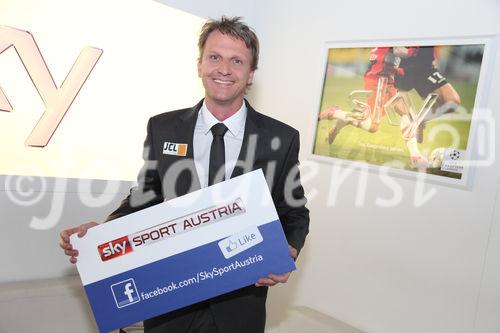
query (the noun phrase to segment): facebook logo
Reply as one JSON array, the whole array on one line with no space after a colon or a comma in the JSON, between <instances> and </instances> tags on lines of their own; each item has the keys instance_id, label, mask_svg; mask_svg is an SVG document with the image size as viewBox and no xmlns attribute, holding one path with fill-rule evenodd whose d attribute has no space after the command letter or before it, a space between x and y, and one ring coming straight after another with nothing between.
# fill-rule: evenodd
<instances>
[{"instance_id":1,"label":"facebook logo","mask_svg":"<svg viewBox=\"0 0 500 333\"><path fill-rule=\"evenodd\" d=\"M120 308L139 302L140 300L138 291L135 285L135 281L132 279L128 279L111 285L111 289L116 303L117 307Z\"/></svg>"}]
</instances>

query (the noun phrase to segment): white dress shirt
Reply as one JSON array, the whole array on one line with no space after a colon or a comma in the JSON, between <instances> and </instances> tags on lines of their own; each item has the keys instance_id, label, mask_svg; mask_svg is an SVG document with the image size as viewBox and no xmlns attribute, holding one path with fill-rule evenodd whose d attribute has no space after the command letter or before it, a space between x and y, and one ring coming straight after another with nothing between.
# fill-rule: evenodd
<instances>
[{"instance_id":1,"label":"white dress shirt","mask_svg":"<svg viewBox=\"0 0 500 333\"><path fill-rule=\"evenodd\" d=\"M207 108L205 102L199 112L194 131L193 144L193 149L194 161L201 187L203 188L208 186L208 177L210 154L211 145L213 140L213 136L211 131L211 127L219 122ZM225 179L229 179L237 162L243 141L247 110L244 102L241 107L235 114L223 121L224 124L228 129L224 136L225 154Z\"/></svg>"}]
</instances>

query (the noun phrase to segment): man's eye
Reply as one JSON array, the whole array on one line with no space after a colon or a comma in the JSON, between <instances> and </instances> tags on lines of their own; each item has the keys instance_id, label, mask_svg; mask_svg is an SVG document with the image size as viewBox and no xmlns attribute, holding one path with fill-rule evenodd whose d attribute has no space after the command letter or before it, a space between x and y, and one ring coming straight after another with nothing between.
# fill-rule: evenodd
<instances>
[{"instance_id":1,"label":"man's eye","mask_svg":"<svg viewBox=\"0 0 500 333\"><path fill-rule=\"evenodd\" d=\"M209 58L211 60L216 61L220 58L216 55L210 55Z\"/></svg>"},{"instance_id":2,"label":"man's eye","mask_svg":"<svg viewBox=\"0 0 500 333\"><path fill-rule=\"evenodd\" d=\"M242 64L243 62L239 59L233 59L233 63L238 64Z\"/></svg>"}]
</instances>

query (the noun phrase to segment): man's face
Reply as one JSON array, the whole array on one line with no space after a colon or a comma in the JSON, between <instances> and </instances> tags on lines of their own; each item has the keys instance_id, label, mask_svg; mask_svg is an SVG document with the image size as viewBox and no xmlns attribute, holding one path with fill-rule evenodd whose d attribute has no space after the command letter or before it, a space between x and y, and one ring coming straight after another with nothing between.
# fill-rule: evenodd
<instances>
[{"instance_id":1,"label":"man's face","mask_svg":"<svg viewBox=\"0 0 500 333\"><path fill-rule=\"evenodd\" d=\"M251 83L253 79L254 72L251 68L252 54L250 49L246 47L244 41L224 35L218 31L213 31L208 37L205 46L203 54L198 64L198 75L202 80L205 90L205 96L207 105L214 104L220 106L230 106L237 107L241 106L247 85Z\"/></svg>"}]
</instances>

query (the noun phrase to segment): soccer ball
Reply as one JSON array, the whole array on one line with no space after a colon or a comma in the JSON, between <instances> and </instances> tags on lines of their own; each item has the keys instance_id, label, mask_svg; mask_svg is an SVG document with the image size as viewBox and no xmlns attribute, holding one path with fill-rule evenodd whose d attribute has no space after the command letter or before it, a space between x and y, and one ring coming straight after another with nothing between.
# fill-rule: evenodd
<instances>
[{"instance_id":1,"label":"soccer ball","mask_svg":"<svg viewBox=\"0 0 500 333\"><path fill-rule=\"evenodd\" d=\"M444 159L445 155L445 148L441 147L442 148L437 148L432 151L430 155L428 160L429 164L429 168L440 168Z\"/></svg>"},{"instance_id":2,"label":"soccer ball","mask_svg":"<svg viewBox=\"0 0 500 333\"><path fill-rule=\"evenodd\" d=\"M453 160L457 160L460 159L460 151L454 149L449 153L449 157Z\"/></svg>"}]
</instances>

